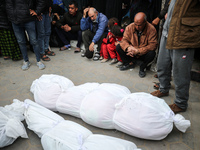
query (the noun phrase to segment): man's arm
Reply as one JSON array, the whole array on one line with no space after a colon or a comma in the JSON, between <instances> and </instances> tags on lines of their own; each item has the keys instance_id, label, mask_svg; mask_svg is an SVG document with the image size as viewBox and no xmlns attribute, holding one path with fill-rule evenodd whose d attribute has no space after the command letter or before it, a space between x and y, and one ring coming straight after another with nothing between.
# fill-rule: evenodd
<instances>
[{"instance_id":1,"label":"man's arm","mask_svg":"<svg viewBox=\"0 0 200 150\"><path fill-rule=\"evenodd\" d=\"M86 18L86 14L89 10L89 8L85 8L83 12L83 16L80 22L80 27L82 31L89 29L89 17Z\"/></svg>"},{"instance_id":2,"label":"man's arm","mask_svg":"<svg viewBox=\"0 0 200 150\"><path fill-rule=\"evenodd\" d=\"M77 21L76 23L78 24L74 24L76 25L71 26L71 30L72 32L76 32L80 30L80 21L82 17L82 15L83 14L79 13L78 12Z\"/></svg>"},{"instance_id":3,"label":"man's arm","mask_svg":"<svg viewBox=\"0 0 200 150\"><path fill-rule=\"evenodd\" d=\"M108 20L107 20L106 16L103 16L102 19L101 17L98 25L98 28L94 37L93 38L92 42L95 43L100 39L104 32L106 27L107 27Z\"/></svg>"},{"instance_id":4,"label":"man's arm","mask_svg":"<svg viewBox=\"0 0 200 150\"><path fill-rule=\"evenodd\" d=\"M150 28L149 35L147 38L148 42L148 45L144 47L138 48L138 50L139 50L137 55L141 56L145 54L150 51L156 50L158 44L157 41L157 31L156 30L153 26Z\"/></svg>"},{"instance_id":5,"label":"man's arm","mask_svg":"<svg viewBox=\"0 0 200 150\"><path fill-rule=\"evenodd\" d=\"M68 13L66 12L62 18L60 20L56 21L56 27L58 28L62 28L63 25L67 24L66 18L67 18Z\"/></svg>"},{"instance_id":6,"label":"man's arm","mask_svg":"<svg viewBox=\"0 0 200 150\"><path fill-rule=\"evenodd\" d=\"M132 46L130 42L131 38L132 40L133 31L131 30L132 24L128 26L127 26L124 32L123 37L120 43L121 48L125 51L127 51L128 47Z\"/></svg>"}]
</instances>

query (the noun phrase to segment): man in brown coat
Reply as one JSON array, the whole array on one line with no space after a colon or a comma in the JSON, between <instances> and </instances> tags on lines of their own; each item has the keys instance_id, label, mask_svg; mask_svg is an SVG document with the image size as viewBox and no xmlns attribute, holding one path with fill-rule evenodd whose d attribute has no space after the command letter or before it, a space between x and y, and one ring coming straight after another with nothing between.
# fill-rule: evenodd
<instances>
[{"instance_id":1,"label":"man in brown coat","mask_svg":"<svg viewBox=\"0 0 200 150\"><path fill-rule=\"evenodd\" d=\"M148 64L153 60L156 54L155 51L157 47L157 32L154 26L147 22L146 19L146 15L142 12L138 12L140 13L137 13L134 19L134 23L131 24L126 27L123 37L119 45L117 45L116 49L122 60L123 64L119 68L121 71L129 69L134 67L135 64L137 59L138 59L142 60L142 64L140 66L139 76L142 78L146 76L145 69L146 69Z\"/></svg>"},{"instance_id":2,"label":"man in brown coat","mask_svg":"<svg viewBox=\"0 0 200 150\"><path fill-rule=\"evenodd\" d=\"M169 95L170 84L171 74L171 69L173 73L173 78L175 86L175 96L174 103L170 105L171 110L175 113L186 111L188 104L189 95L190 77L190 71L192 67L192 64L194 56L194 48L200 47L200 0L171 0L170 6L169 6L167 18L163 27L158 58L157 67L158 78L160 82L160 86L159 90L152 92L151 94L158 97L161 97Z\"/></svg>"}]
</instances>

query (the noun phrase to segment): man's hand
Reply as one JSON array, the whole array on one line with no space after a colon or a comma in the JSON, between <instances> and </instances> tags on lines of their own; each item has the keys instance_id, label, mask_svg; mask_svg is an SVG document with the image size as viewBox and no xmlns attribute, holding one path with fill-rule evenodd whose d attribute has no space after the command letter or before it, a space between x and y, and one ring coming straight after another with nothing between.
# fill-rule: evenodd
<instances>
[{"instance_id":1,"label":"man's hand","mask_svg":"<svg viewBox=\"0 0 200 150\"><path fill-rule=\"evenodd\" d=\"M167 14L166 12L165 17L165 21L167 18L168 12Z\"/></svg>"},{"instance_id":2,"label":"man's hand","mask_svg":"<svg viewBox=\"0 0 200 150\"><path fill-rule=\"evenodd\" d=\"M160 20L160 18L156 17L158 18L156 18L152 21L152 25L156 26L157 25L159 24Z\"/></svg>"},{"instance_id":3,"label":"man's hand","mask_svg":"<svg viewBox=\"0 0 200 150\"><path fill-rule=\"evenodd\" d=\"M139 53L139 50L132 46L129 46L127 50L127 55L129 55L129 56L133 57Z\"/></svg>"},{"instance_id":4,"label":"man's hand","mask_svg":"<svg viewBox=\"0 0 200 150\"><path fill-rule=\"evenodd\" d=\"M37 13L33 10L29 9L30 13L30 15L35 16L37 16Z\"/></svg>"},{"instance_id":5,"label":"man's hand","mask_svg":"<svg viewBox=\"0 0 200 150\"><path fill-rule=\"evenodd\" d=\"M55 25L56 23L56 21L52 21L52 24Z\"/></svg>"},{"instance_id":6,"label":"man's hand","mask_svg":"<svg viewBox=\"0 0 200 150\"><path fill-rule=\"evenodd\" d=\"M93 42L92 42L89 47L90 52L91 51L94 51L94 47L95 43Z\"/></svg>"},{"instance_id":7,"label":"man's hand","mask_svg":"<svg viewBox=\"0 0 200 150\"><path fill-rule=\"evenodd\" d=\"M69 24L67 24L63 26L64 31L67 32L71 31L71 27L69 26L67 25Z\"/></svg>"},{"instance_id":8,"label":"man's hand","mask_svg":"<svg viewBox=\"0 0 200 150\"><path fill-rule=\"evenodd\" d=\"M83 18L86 18L86 15L89 10L89 6L88 8L85 8L83 12Z\"/></svg>"},{"instance_id":9,"label":"man's hand","mask_svg":"<svg viewBox=\"0 0 200 150\"><path fill-rule=\"evenodd\" d=\"M37 17L37 18L40 22L42 19L42 14L38 16Z\"/></svg>"},{"instance_id":10,"label":"man's hand","mask_svg":"<svg viewBox=\"0 0 200 150\"><path fill-rule=\"evenodd\" d=\"M58 13L54 13L54 16L58 17L57 18L57 20L60 20L60 15L59 17Z\"/></svg>"}]
</instances>

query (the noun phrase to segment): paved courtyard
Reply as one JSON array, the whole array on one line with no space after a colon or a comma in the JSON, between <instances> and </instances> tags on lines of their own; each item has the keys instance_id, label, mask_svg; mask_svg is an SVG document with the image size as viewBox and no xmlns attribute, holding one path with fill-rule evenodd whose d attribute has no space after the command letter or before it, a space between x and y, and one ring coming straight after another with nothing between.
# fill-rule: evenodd
<instances>
[{"instance_id":1,"label":"paved courtyard","mask_svg":"<svg viewBox=\"0 0 200 150\"><path fill-rule=\"evenodd\" d=\"M82 57L80 53L74 54L73 50L64 51L60 52L58 48L51 48L56 54L56 56L52 56L50 62L44 62L46 66L46 70L39 70L36 64L35 55L31 52L29 52L29 56L31 64L29 70L25 71L21 70L22 61L15 62L11 60L4 60L1 56L0 61L0 106L3 106L11 104L13 99L18 99L22 101L26 99L34 100L32 93L30 91L30 87L33 81L44 74L55 74L64 76L68 78L76 85L82 84L88 82L111 83L116 83L128 87L131 92L145 92L149 93L153 91L153 82L159 81L154 76L155 72L147 71L147 76L143 78L138 77L139 66L131 70L121 71L114 65L109 65L110 62L104 63L100 63L100 61L95 62ZM146 150L200 150L200 111L200 83L191 80L189 106L187 112L181 113L185 118L191 120L191 127L183 134L174 127L172 131L165 139L158 141L147 140L136 138L116 130L107 130L94 127L84 123L81 119L63 114L59 114L67 120L71 120L80 124L92 131L94 133L103 134L127 140L136 144L139 149ZM42 150L40 139L35 133L26 128L29 138L25 139L19 138L11 145L3 148L5 150ZM173 81L169 97L164 97L165 102L169 104L173 102L175 91Z\"/></svg>"}]
</instances>

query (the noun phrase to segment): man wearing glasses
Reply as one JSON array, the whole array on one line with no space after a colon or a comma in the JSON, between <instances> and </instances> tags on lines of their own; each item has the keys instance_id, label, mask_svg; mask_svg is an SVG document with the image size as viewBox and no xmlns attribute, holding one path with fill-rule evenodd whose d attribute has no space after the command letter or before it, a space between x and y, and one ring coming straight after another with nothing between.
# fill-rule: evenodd
<instances>
[{"instance_id":1,"label":"man wearing glasses","mask_svg":"<svg viewBox=\"0 0 200 150\"><path fill-rule=\"evenodd\" d=\"M155 49L156 51L157 45L157 32L154 26L147 22L146 18L147 18L145 14L142 12L140 12L135 15L134 22L126 27L123 37L123 38L120 43L120 44L117 45L116 49L122 60L123 64L117 67L122 71L129 69L134 68L135 64L138 59L142 61L141 65L140 66L139 76L142 78L146 76L146 75L145 71L149 63L152 62L156 54Z\"/></svg>"}]
</instances>

